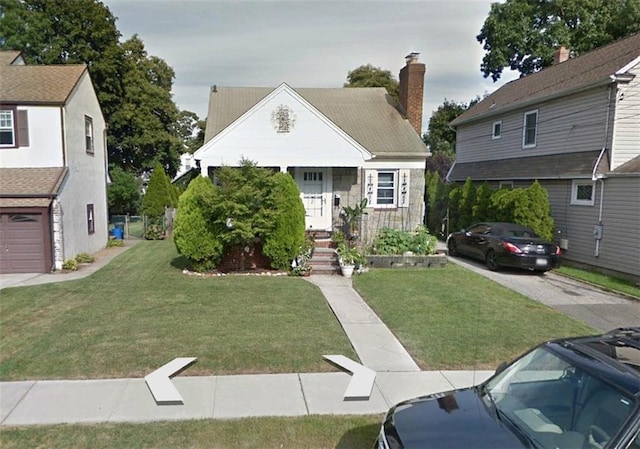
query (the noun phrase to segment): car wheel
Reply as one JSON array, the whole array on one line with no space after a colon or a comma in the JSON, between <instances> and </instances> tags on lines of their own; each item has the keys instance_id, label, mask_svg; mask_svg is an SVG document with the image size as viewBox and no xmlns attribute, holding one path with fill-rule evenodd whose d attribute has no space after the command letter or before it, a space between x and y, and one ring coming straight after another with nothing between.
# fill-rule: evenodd
<instances>
[{"instance_id":1,"label":"car wheel","mask_svg":"<svg viewBox=\"0 0 640 449\"><path fill-rule=\"evenodd\" d=\"M500 267L497 260L497 256L494 250L489 250L486 255L486 264L488 268L492 271L498 271Z\"/></svg>"},{"instance_id":2,"label":"car wheel","mask_svg":"<svg viewBox=\"0 0 640 449\"><path fill-rule=\"evenodd\" d=\"M454 239L450 239L447 246L448 246L448 252L450 256L457 256L458 254L455 240Z\"/></svg>"}]
</instances>

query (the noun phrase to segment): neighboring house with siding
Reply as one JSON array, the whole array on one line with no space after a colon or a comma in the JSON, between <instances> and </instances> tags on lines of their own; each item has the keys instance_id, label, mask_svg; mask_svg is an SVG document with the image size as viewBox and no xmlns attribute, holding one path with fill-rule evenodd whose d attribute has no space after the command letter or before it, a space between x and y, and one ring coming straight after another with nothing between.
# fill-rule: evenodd
<instances>
[{"instance_id":1,"label":"neighboring house with siding","mask_svg":"<svg viewBox=\"0 0 640 449\"><path fill-rule=\"evenodd\" d=\"M193 154L203 176L212 176L215 169L224 165L235 166L243 159L253 161L259 166L290 173L297 183L306 211L306 228L311 231L333 231L341 225L340 211L343 207L359 204L364 197L368 199L367 215L363 215L362 237L367 242L384 226L412 231L424 221L424 172L428 150L421 138L422 111L425 65L418 62L418 53L407 55L406 65L400 72L400 93L401 105L397 105L384 88L293 88L284 83L276 88L212 86L210 95L205 144Z\"/></svg>"},{"instance_id":2,"label":"neighboring house with siding","mask_svg":"<svg viewBox=\"0 0 640 449\"><path fill-rule=\"evenodd\" d=\"M80 252L93 253L105 247L108 236L107 203L107 153L104 134L105 123L86 65L26 65L19 52L6 51L0 53L0 244L0 273L45 272L61 268L65 260L75 258Z\"/></svg>"},{"instance_id":3,"label":"neighboring house with siding","mask_svg":"<svg viewBox=\"0 0 640 449\"><path fill-rule=\"evenodd\" d=\"M555 222L557 241L564 250L565 259L640 281L640 34L636 34L575 58L562 60L567 50L557 51L555 64L538 72L508 83L454 120L451 125L456 131L456 160L448 175L449 181L462 182L469 178L478 183L488 181L492 187L527 187L536 179L547 189Z\"/></svg>"}]
</instances>

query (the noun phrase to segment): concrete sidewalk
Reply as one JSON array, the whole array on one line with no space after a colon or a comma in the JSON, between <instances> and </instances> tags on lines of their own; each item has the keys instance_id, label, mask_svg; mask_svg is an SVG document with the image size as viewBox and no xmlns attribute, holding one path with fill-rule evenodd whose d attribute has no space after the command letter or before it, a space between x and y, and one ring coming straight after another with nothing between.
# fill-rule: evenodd
<instances>
[{"instance_id":1,"label":"concrete sidewalk","mask_svg":"<svg viewBox=\"0 0 640 449\"><path fill-rule=\"evenodd\" d=\"M0 423L4 426L73 423L140 422L213 418L218 419L269 416L298 416L322 414L374 414L383 413L397 402L418 396L477 384L490 376L491 371L422 371L387 327L352 288L351 280L340 276L311 276L308 280L319 287L354 348L361 363L377 373L371 396L368 400L344 400L344 395L352 376L345 372L193 377L179 376L171 379L184 400L182 405L157 405L143 378L122 379L1 382L0 387ZM83 270L75 273L39 275L14 282L12 286L29 285L75 279L91 274L130 246L111 251ZM176 356L189 356L198 354L176 354Z\"/></svg>"},{"instance_id":2,"label":"concrete sidewalk","mask_svg":"<svg viewBox=\"0 0 640 449\"><path fill-rule=\"evenodd\" d=\"M183 405L157 405L143 379L80 380L76 381L29 381L0 383L0 420L3 426L74 423L139 422L198 419L223 419L270 416L343 415L377 414L386 412L388 408L404 399L476 384L490 376L491 372L435 371L425 372L378 373L370 399L363 401L344 401L343 396L351 377L346 373L317 373L194 377L176 377L172 380L185 401Z\"/></svg>"}]
</instances>

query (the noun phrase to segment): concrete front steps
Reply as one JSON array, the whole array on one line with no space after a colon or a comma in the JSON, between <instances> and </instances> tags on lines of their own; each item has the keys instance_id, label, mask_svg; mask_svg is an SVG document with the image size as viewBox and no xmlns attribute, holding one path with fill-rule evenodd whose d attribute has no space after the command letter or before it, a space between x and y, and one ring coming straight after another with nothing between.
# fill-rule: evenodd
<instances>
[{"instance_id":1,"label":"concrete front steps","mask_svg":"<svg viewBox=\"0 0 640 449\"><path fill-rule=\"evenodd\" d=\"M337 255L334 249L334 245L332 241L330 232L324 231L316 231L311 234L314 238L315 244L315 248L310 259L306 263L312 267L311 275L329 275L340 274L340 269Z\"/></svg>"}]
</instances>

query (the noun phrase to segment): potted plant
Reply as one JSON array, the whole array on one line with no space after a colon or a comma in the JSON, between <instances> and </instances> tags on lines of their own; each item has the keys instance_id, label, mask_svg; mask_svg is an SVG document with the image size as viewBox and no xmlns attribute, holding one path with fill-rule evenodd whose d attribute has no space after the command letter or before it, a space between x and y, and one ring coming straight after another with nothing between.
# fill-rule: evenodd
<instances>
[{"instance_id":1,"label":"potted plant","mask_svg":"<svg viewBox=\"0 0 640 449\"><path fill-rule=\"evenodd\" d=\"M338 255L341 269L343 276L347 277L351 277L355 268L359 265L363 263L364 259L362 254L357 247L351 247L344 243L340 243L336 251Z\"/></svg>"}]
</instances>

